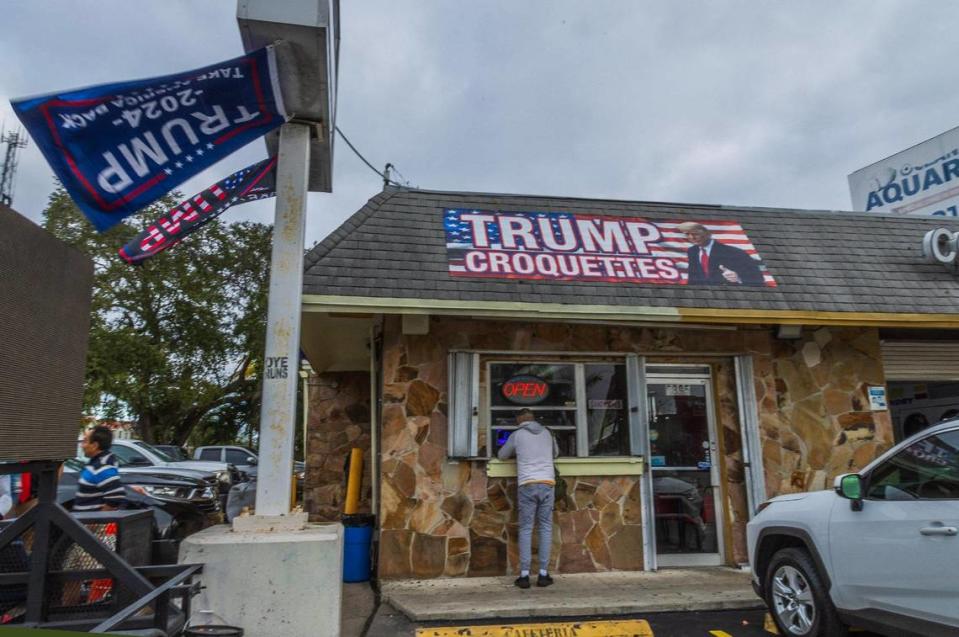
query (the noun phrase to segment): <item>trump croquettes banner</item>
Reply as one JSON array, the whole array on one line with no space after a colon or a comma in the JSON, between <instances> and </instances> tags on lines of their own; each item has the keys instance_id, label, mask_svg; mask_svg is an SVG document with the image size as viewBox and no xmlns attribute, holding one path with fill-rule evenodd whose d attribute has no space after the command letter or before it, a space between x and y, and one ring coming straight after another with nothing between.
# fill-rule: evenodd
<instances>
[{"instance_id":1,"label":"trump croquettes banner","mask_svg":"<svg viewBox=\"0 0 959 637\"><path fill-rule=\"evenodd\" d=\"M652 221L637 217L575 214L564 212L512 212L446 208L444 218L449 274L460 277L613 282L646 284L701 285L742 285L776 287L776 282L741 226L736 221L720 220Z\"/></svg>"}]
</instances>

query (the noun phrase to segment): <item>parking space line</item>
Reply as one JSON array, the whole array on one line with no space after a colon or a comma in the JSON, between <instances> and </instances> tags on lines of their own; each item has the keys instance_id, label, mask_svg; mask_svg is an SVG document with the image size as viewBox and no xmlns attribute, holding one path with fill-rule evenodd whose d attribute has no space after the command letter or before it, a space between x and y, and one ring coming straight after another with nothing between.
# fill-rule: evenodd
<instances>
[{"instance_id":1,"label":"parking space line","mask_svg":"<svg viewBox=\"0 0 959 637\"><path fill-rule=\"evenodd\" d=\"M712 630L708 632L710 633L709 634L715 637L733 637L730 634L722 630Z\"/></svg>"},{"instance_id":2,"label":"parking space line","mask_svg":"<svg viewBox=\"0 0 959 637\"><path fill-rule=\"evenodd\" d=\"M458 626L427 628L417 628L416 637L655 637L647 620L625 620L620 621L555 622L533 624Z\"/></svg>"},{"instance_id":3,"label":"parking space line","mask_svg":"<svg viewBox=\"0 0 959 637\"><path fill-rule=\"evenodd\" d=\"M778 629L770 613L766 613L764 621L764 630L768 633L775 635L779 635Z\"/></svg>"}]
</instances>

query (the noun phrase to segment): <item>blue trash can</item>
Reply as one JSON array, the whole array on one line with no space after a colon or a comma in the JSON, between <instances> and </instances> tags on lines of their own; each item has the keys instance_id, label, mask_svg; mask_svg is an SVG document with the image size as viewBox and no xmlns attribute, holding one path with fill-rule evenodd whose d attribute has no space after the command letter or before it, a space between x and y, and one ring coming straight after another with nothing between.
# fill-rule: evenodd
<instances>
[{"instance_id":1,"label":"blue trash can","mask_svg":"<svg viewBox=\"0 0 959 637\"><path fill-rule=\"evenodd\" d=\"M349 583L369 581L371 573L371 543L373 531L373 515L347 515L343 517L344 535L343 581Z\"/></svg>"}]
</instances>

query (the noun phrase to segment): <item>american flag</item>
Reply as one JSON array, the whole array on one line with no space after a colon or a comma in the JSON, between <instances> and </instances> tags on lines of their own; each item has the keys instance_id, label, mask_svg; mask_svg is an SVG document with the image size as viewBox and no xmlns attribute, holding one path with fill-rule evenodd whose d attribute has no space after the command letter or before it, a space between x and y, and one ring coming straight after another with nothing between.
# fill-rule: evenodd
<instances>
[{"instance_id":1,"label":"american flag","mask_svg":"<svg viewBox=\"0 0 959 637\"><path fill-rule=\"evenodd\" d=\"M198 194L185 200L162 216L119 250L120 257L132 265L138 265L155 255L171 247L234 205L275 196L275 177L276 157L271 157L234 173Z\"/></svg>"}]
</instances>

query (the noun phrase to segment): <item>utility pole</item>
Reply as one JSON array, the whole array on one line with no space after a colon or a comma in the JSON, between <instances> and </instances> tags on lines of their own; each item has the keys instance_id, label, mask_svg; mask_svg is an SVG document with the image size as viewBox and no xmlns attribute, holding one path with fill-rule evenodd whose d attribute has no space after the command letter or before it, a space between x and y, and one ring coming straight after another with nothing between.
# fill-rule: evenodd
<instances>
[{"instance_id":1,"label":"utility pole","mask_svg":"<svg viewBox=\"0 0 959 637\"><path fill-rule=\"evenodd\" d=\"M0 204L8 206L12 205L15 176L18 164L18 151L27 146L27 137L21 127L9 133L0 128L0 144L6 144L3 163L0 167Z\"/></svg>"}]
</instances>

